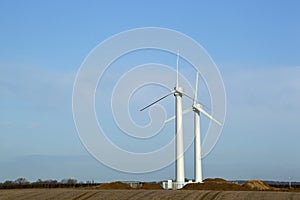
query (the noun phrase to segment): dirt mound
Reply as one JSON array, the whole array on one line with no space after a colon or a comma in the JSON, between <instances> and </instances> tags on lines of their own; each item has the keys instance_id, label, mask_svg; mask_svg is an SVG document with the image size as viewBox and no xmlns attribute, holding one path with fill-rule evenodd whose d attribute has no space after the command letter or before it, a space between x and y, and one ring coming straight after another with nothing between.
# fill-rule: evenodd
<instances>
[{"instance_id":1,"label":"dirt mound","mask_svg":"<svg viewBox=\"0 0 300 200\"><path fill-rule=\"evenodd\" d=\"M209 179L204 180L204 183L194 183L188 184L182 189L191 190L213 190L232 191L251 191L249 190L256 191L264 191L273 190L271 191L279 190L270 186L266 183L262 181L258 180L252 180L247 182L242 185L237 184L229 182L223 179L218 178L214 179L209 178Z\"/></svg>"},{"instance_id":2,"label":"dirt mound","mask_svg":"<svg viewBox=\"0 0 300 200\"><path fill-rule=\"evenodd\" d=\"M206 181L203 183L194 183L188 184L183 187L184 190L209 190L234 191L242 191L249 190L249 189L237 184L231 183L224 180L225 181L212 181L208 180L210 181Z\"/></svg>"},{"instance_id":3,"label":"dirt mound","mask_svg":"<svg viewBox=\"0 0 300 200\"><path fill-rule=\"evenodd\" d=\"M97 189L131 189L130 185L120 182L114 182L110 183L104 183L100 185L95 187Z\"/></svg>"},{"instance_id":4,"label":"dirt mound","mask_svg":"<svg viewBox=\"0 0 300 200\"><path fill-rule=\"evenodd\" d=\"M228 182L224 179L220 178L208 178L203 181L204 182L206 183L207 182Z\"/></svg>"},{"instance_id":5,"label":"dirt mound","mask_svg":"<svg viewBox=\"0 0 300 200\"><path fill-rule=\"evenodd\" d=\"M141 188L140 186L139 189L145 189L158 190L163 189L161 185L157 183L145 183L141 184Z\"/></svg>"},{"instance_id":6,"label":"dirt mound","mask_svg":"<svg viewBox=\"0 0 300 200\"><path fill-rule=\"evenodd\" d=\"M243 187L247 188L251 190L260 190L258 191L272 190L273 188L266 183L262 181L258 180L253 180L249 181L244 184L243 183Z\"/></svg>"}]
</instances>

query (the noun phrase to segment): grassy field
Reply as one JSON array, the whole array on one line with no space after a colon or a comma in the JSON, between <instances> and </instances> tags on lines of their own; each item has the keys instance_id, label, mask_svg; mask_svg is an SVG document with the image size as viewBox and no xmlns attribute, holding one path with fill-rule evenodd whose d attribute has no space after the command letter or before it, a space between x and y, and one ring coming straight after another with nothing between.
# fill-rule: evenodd
<instances>
[{"instance_id":1,"label":"grassy field","mask_svg":"<svg viewBox=\"0 0 300 200\"><path fill-rule=\"evenodd\" d=\"M300 199L300 193L286 192L257 191L208 191L186 190L169 191L165 190L103 190L81 189L13 189L11 190L0 190L0 200L38 200L42 199L45 200L49 199L66 200L85 200L108 199L170 199L174 200L187 199L197 199L201 200L220 199L263 199L267 200L286 199Z\"/></svg>"}]
</instances>

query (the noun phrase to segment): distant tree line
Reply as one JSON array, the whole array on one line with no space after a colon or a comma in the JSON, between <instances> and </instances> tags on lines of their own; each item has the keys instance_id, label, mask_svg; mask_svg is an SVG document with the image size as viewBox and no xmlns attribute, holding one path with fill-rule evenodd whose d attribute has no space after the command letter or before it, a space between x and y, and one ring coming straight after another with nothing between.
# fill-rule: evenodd
<instances>
[{"instance_id":1,"label":"distant tree line","mask_svg":"<svg viewBox=\"0 0 300 200\"><path fill-rule=\"evenodd\" d=\"M300 182L290 182L292 183L286 182L274 181L271 181L267 182L270 186L278 188L300 188Z\"/></svg>"},{"instance_id":2,"label":"distant tree line","mask_svg":"<svg viewBox=\"0 0 300 200\"><path fill-rule=\"evenodd\" d=\"M0 183L0 189L8 189L27 188L75 188L84 187L95 186L99 184L100 183L96 183L93 181L79 182L75 179L64 179L60 181L54 180L44 180L38 179L38 180L34 182L30 182L24 178L19 178L13 181L9 180L8 180L2 183Z\"/></svg>"}]
</instances>

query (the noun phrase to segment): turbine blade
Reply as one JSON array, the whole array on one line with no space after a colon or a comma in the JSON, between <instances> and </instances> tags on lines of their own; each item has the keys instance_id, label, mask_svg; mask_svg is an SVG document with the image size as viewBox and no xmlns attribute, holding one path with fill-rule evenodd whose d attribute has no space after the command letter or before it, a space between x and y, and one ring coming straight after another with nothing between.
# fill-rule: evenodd
<instances>
[{"instance_id":1,"label":"turbine blade","mask_svg":"<svg viewBox=\"0 0 300 200\"><path fill-rule=\"evenodd\" d=\"M188 113L188 112L192 111L192 107L189 107L189 108L183 111L182 113L183 115ZM166 120L165 121L166 124L168 122L171 121L176 118L176 115L172 116L174 117L169 118Z\"/></svg>"},{"instance_id":2,"label":"turbine blade","mask_svg":"<svg viewBox=\"0 0 300 200\"><path fill-rule=\"evenodd\" d=\"M198 84L198 72L196 72L196 80L195 85L194 98L194 102L195 104L197 100L197 96Z\"/></svg>"},{"instance_id":3,"label":"turbine blade","mask_svg":"<svg viewBox=\"0 0 300 200\"><path fill-rule=\"evenodd\" d=\"M173 92L169 93L166 95L160 98L152 103L141 109L139 110L142 111L151 106L162 100L175 92L171 91Z\"/></svg>"},{"instance_id":4,"label":"turbine blade","mask_svg":"<svg viewBox=\"0 0 300 200\"><path fill-rule=\"evenodd\" d=\"M187 97L193 101L194 101L194 98L183 92L182 94Z\"/></svg>"},{"instance_id":5,"label":"turbine blade","mask_svg":"<svg viewBox=\"0 0 300 200\"><path fill-rule=\"evenodd\" d=\"M199 108L199 111L205 115L207 117L219 125L222 126L222 124L218 121L215 119L210 115L202 108Z\"/></svg>"},{"instance_id":6,"label":"turbine blade","mask_svg":"<svg viewBox=\"0 0 300 200\"><path fill-rule=\"evenodd\" d=\"M165 123L166 123L175 119L176 118L175 114L174 116L169 118L166 120L165 119Z\"/></svg>"},{"instance_id":7,"label":"turbine blade","mask_svg":"<svg viewBox=\"0 0 300 200\"><path fill-rule=\"evenodd\" d=\"M179 84L179 68L178 70L179 66L179 51L178 49L177 55L176 70L176 88L178 88Z\"/></svg>"}]
</instances>

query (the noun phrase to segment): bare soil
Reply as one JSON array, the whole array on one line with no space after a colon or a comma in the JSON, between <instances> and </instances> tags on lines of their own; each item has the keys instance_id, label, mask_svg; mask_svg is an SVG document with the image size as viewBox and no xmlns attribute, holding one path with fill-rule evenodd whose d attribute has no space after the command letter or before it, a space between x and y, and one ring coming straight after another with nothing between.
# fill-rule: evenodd
<instances>
[{"instance_id":1,"label":"bare soil","mask_svg":"<svg viewBox=\"0 0 300 200\"><path fill-rule=\"evenodd\" d=\"M266 183L262 181L258 180L252 180L250 181L249 181L244 184L243 183L243 187L247 188L251 190L263 191L274 190L276 189L270 186Z\"/></svg>"},{"instance_id":2,"label":"bare soil","mask_svg":"<svg viewBox=\"0 0 300 200\"><path fill-rule=\"evenodd\" d=\"M223 191L201 190L144 190L140 189L136 190L120 190L122 189L115 190L111 190L107 189L103 190L87 189L12 189L10 190L0 190L0 200L50 200L54 199L57 200L78 200L115 199L131 199L136 200L141 199L145 200L152 199L172 199L176 200L187 199L203 199L207 200L214 199L222 199L226 200L237 199L255 199L276 200L287 199L291 199L300 200L300 193L294 192L286 192L264 191Z\"/></svg>"},{"instance_id":3,"label":"bare soil","mask_svg":"<svg viewBox=\"0 0 300 200\"><path fill-rule=\"evenodd\" d=\"M154 190L163 190L162 186L160 184L156 183L142 183L140 188L139 186L139 189L143 189Z\"/></svg>"},{"instance_id":4,"label":"bare soil","mask_svg":"<svg viewBox=\"0 0 300 200\"><path fill-rule=\"evenodd\" d=\"M132 189L131 186L125 183L119 182L114 182L110 183L106 183L100 184L99 186L93 187L96 189Z\"/></svg>"},{"instance_id":5,"label":"bare soil","mask_svg":"<svg viewBox=\"0 0 300 200\"><path fill-rule=\"evenodd\" d=\"M228 182L226 180L218 178L214 179L206 179L202 182L204 183L194 183L188 184L183 187L183 190L210 190L227 191L244 191L251 190L247 188L240 185Z\"/></svg>"}]
</instances>

